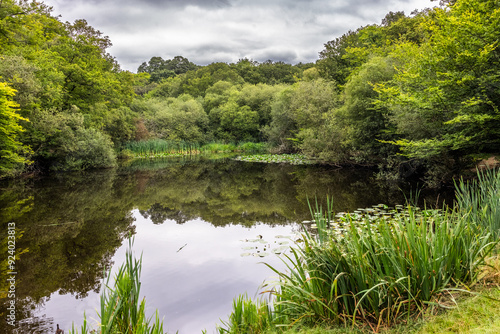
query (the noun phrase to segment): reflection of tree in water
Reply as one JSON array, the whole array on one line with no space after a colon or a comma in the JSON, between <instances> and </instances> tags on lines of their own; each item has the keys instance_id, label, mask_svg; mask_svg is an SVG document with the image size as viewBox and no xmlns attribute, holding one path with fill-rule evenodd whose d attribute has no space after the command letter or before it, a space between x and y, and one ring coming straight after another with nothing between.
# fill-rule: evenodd
<instances>
[{"instance_id":1,"label":"reflection of tree in water","mask_svg":"<svg viewBox=\"0 0 500 334\"><path fill-rule=\"evenodd\" d=\"M2 193L2 199L13 204L31 195L33 204L30 212L16 216L2 214L0 221L3 227L8 221L15 221L18 228L25 232L16 247L21 248L29 248L29 252L22 255L15 265L19 274L16 278L17 319L31 319L27 322L23 322L23 327L20 332L35 332L34 328L52 326L50 318L32 318L34 307L39 307L45 303L51 294L57 291L61 294L71 294L78 298L85 298L90 291L99 291L104 270L112 265L111 259L117 248L121 246L123 239L134 230L130 203L121 201L116 195L120 187L111 171L86 174L66 174L57 178L41 179L20 188L13 182L11 187L8 183ZM1 322L0 331L7 333L11 328L2 328L6 322Z\"/></svg>"},{"instance_id":2,"label":"reflection of tree in water","mask_svg":"<svg viewBox=\"0 0 500 334\"><path fill-rule=\"evenodd\" d=\"M136 173L137 183L141 185L141 195L137 203L143 216L150 219L157 225L169 219L181 224L196 218L200 218L216 226L223 226L229 224L239 224L252 227L256 222L263 222L270 225L283 225L291 222L311 219L307 201L317 201L325 207L327 195L332 200L336 211L350 211L380 203L391 205L404 203L405 197L400 185L389 187L386 183L373 181L372 170L357 170L335 169L322 166L298 166L271 164L248 163L232 161L226 161L222 164L194 164L176 165L156 171Z\"/></svg>"},{"instance_id":3,"label":"reflection of tree in water","mask_svg":"<svg viewBox=\"0 0 500 334\"><path fill-rule=\"evenodd\" d=\"M140 213L144 218L149 219L155 224L160 224L164 223L167 219L174 220L178 224L183 224L189 220L195 219L196 217L187 215L182 211L165 207L158 203L154 203L147 211L141 210L140 209Z\"/></svg>"}]
</instances>

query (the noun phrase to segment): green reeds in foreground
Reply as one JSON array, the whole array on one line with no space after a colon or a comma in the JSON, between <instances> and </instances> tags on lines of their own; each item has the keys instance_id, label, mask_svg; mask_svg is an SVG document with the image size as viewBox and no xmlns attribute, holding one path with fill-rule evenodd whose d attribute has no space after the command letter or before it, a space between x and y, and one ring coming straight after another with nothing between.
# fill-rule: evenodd
<instances>
[{"instance_id":1,"label":"green reeds in foreground","mask_svg":"<svg viewBox=\"0 0 500 334\"><path fill-rule=\"evenodd\" d=\"M222 321L224 327L217 327L219 334L229 333L231 334L242 333L260 333L271 327L274 322L271 306L266 301L258 302L254 302L245 295L240 295L239 297L233 300L233 310L227 322Z\"/></svg>"},{"instance_id":2,"label":"green reeds in foreground","mask_svg":"<svg viewBox=\"0 0 500 334\"><path fill-rule=\"evenodd\" d=\"M426 214L417 214L413 206L407 205L406 214L396 217L381 217L372 221L356 222L347 215L345 222L348 226L343 236L330 231L332 202L328 201L328 206L324 213L316 206L312 214L320 231L317 236L304 232L304 246L292 249L290 255L285 255L284 262L288 269L285 273L269 266L280 277L271 292L275 297L273 315L273 326L295 327L299 326L364 324L370 326L373 330L421 316L428 307L454 307L454 292L465 291L476 281L485 260L499 242L497 220L500 201L498 189L500 171L480 175L477 182L457 184L457 204L454 209L434 210L425 210Z\"/></svg>"},{"instance_id":3,"label":"green reeds in foreground","mask_svg":"<svg viewBox=\"0 0 500 334\"><path fill-rule=\"evenodd\" d=\"M132 257L132 242L129 238L129 248L126 254L126 261L119 269L115 276L113 285L110 285L111 270L100 298L100 310L99 314L100 321L98 333L105 334L119 333L124 334L163 334L163 323L158 316L156 311L154 323L151 325L151 318L146 318L145 311L145 299L139 302L140 298L140 278L142 263L142 257L138 260ZM85 314L80 334L95 333L90 330ZM78 334L78 330L73 327L70 333Z\"/></svg>"}]
</instances>

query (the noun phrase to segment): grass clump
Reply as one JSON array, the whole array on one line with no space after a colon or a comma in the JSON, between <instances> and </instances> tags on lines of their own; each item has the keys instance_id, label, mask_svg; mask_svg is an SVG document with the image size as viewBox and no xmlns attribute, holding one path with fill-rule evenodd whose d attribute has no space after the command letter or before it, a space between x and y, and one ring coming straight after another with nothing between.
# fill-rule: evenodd
<instances>
[{"instance_id":1,"label":"grass clump","mask_svg":"<svg viewBox=\"0 0 500 334\"><path fill-rule=\"evenodd\" d=\"M240 295L239 297L233 300L233 311L229 317L229 321L221 321L224 327L218 326L218 330L219 334L229 333L227 334L246 333L260 333L270 328L275 321L273 318L273 313L271 307L267 302L263 301L254 302L245 295Z\"/></svg>"},{"instance_id":2,"label":"grass clump","mask_svg":"<svg viewBox=\"0 0 500 334\"><path fill-rule=\"evenodd\" d=\"M478 181L466 183L462 181L456 185L457 202L454 207L441 210L419 210L408 204L404 215L381 215L373 220L366 219L364 223L355 220L349 215L343 215L347 226L344 234L332 233L335 216L332 211L333 203L329 201L325 213L317 205L311 212L318 229L316 233L304 232L304 245L293 249L283 258L287 268L286 273L269 266L279 277L267 292L274 296L271 329L277 331L288 328L314 328L321 326L344 328L368 328L373 332L396 324L413 323L432 310L453 308L457 305L456 296L463 292L467 294L483 273L487 258L493 254L499 242L496 216L500 207L499 181L500 171L491 171L479 175Z\"/></svg>"},{"instance_id":3,"label":"grass clump","mask_svg":"<svg viewBox=\"0 0 500 334\"><path fill-rule=\"evenodd\" d=\"M97 332L103 334L164 334L163 327L163 323L158 316L158 312L155 313L155 320L151 322L152 318L147 318L145 312L145 299L140 300L140 289L141 285L140 278L142 263L142 257L138 260L132 257L132 242L129 238L129 248L126 254L126 262L120 267L115 275L113 285L110 284L111 271L109 274L103 291L100 297L100 311L98 314L100 321ZM69 334L82 334L95 333L96 331L91 329L84 314L84 320L79 332L74 326Z\"/></svg>"}]
</instances>

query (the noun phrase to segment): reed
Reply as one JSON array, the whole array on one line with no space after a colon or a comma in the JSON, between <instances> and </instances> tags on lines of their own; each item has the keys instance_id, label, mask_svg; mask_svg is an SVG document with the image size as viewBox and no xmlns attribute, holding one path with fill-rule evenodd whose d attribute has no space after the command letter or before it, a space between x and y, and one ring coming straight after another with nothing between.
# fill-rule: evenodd
<instances>
[{"instance_id":1,"label":"reed","mask_svg":"<svg viewBox=\"0 0 500 334\"><path fill-rule=\"evenodd\" d=\"M120 156L126 157L131 155L135 158L151 158L172 156L193 155L203 153L217 153L240 152L254 153L267 152L268 146L264 143L242 142L237 144L233 143L213 142L203 145L182 141L170 141L159 139L149 139L151 140L127 142L121 148L122 153Z\"/></svg>"},{"instance_id":2,"label":"reed","mask_svg":"<svg viewBox=\"0 0 500 334\"><path fill-rule=\"evenodd\" d=\"M229 317L228 321L221 321L224 327L218 326L217 329L220 334L228 333L229 334L238 334L261 333L271 328L272 324L275 323L274 316L270 306L267 302L263 301L254 302L245 295L241 295L233 300L233 310Z\"/></svg>"},{"instance_id":3,"label":"reed","mask_svg":"<svg viewBox=\"0 0 500 334\"><path fill-rule=\"evenodd\" d=\"M100 297L100 311L98 315L100 319L99 329L98 333L105 334L119 333L126 334L163 334L163 323L158 316L158 312L155 313L154 322L151 324L152 317L147 318L145 312L145 299L140 300L140 288L141 286L140 277L142 265L142 257L138 260L134 258L131 251L133 242L129 238L129 248L126 253L126 261L118 270L114 277L114 281L111 285L111 270L107 276L107 279ZM84 322L80 329L81 334L95 333L90 327L84 313ZM78 334L78 331L73 324L70 334Z\"/></svg>"},{"instance_id":4,"label":"reed","mask_svg":"<svg viewBox=\"0 0 500 334\"><path fill-rule=\"evenodd\" d=\"M170 141L159 139L151 139L144 141L135 141L124 144L122 149L130 151L135 157L140 158L154 157L174 155L183 155L200 154L200 145L197 143L191 143L183 141Z\"/></svg>"},{"instance_id":5,"label":"reed","mask_svg":"<svg viewBox=\"0 0 500 334\"><path fill-rule=\"evenodd\" d=\"M477 224L488 230L491 235L492 240L500 238L500 169L489 169L491 170L477 171L477 179L466 181L462 179L455 184L456 190L456 199L457 207L461 210L468 220Z\"/></svg>"}]
</instances>

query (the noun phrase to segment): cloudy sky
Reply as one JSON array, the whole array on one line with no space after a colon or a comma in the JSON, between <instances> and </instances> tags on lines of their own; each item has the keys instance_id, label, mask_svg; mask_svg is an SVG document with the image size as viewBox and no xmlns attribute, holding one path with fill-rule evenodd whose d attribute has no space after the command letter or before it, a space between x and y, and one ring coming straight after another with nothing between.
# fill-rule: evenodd
<instances>
[{"instance_id":1,"label":"cloudy sky","mask_svg":"<svg viewBox=\"0 0 500 334\"><path fill-rule=\"evenodd\" d=\"M108 51L115 57L123 69L135 72L140 64L154 56L170 59L178 55L182 56L199 65L205 65L215 61L234 62L246 57L260 62L270 59L295 64L299 62L315 62L325 43L347 32L368 24L379 24L388 11L403 11L408 15L415 9L423 9L437 4L428 0L44 0L43 2L54 8L53 15L61 15L61 21L72 21L82 18L87 20L90 25L109 36L113 45Z\"/></svg>"}]
</instances>

